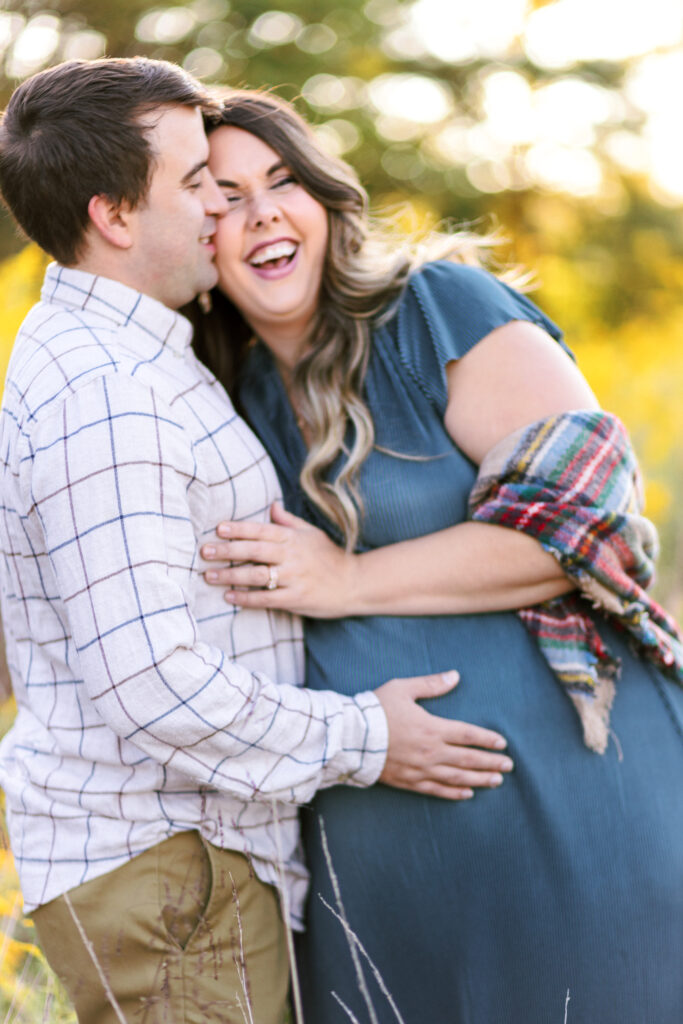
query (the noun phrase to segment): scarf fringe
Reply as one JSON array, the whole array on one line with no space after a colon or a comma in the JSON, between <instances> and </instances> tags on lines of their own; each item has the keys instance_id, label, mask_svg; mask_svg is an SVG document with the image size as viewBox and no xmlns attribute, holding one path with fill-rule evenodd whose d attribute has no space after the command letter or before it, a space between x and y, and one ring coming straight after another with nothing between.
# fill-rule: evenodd
<instances>
[{"instance_id":1,"label":"scarf fringe","mask_svg":"<svg viewBox=\"0 0 683 1024\"><path fill-rule=\"evenodd\" d=\"M590 695L582 692L570 692L569 696L578 714L582 728L584 742L587 747L598 754L604 754L607 748L610 731L610 714L616 691L614 678L602 676Z\"/></svg>"}]
</instances>

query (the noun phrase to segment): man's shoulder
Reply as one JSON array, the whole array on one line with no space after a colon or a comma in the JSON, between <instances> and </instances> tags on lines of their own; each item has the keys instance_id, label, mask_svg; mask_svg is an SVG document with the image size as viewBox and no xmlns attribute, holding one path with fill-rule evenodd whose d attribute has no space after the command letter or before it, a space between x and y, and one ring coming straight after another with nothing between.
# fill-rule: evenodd
<instances>
[{"instance_id":1,"label":"man's shoulder","mask_svg":"<svg viewBox=\"0 0 683 1024\"><path fill-rule=\"evenodd\" d=\"M132 375L136 361L121 342L125 329L105 317L91 311L73 309L41 300L28 313L18 333L11 355L5 387L5 402L14 404L21 419L27 416L34 420L57 409L68 396L102 377L111 375L127 377Z\"/></svg>"}]
</instances>

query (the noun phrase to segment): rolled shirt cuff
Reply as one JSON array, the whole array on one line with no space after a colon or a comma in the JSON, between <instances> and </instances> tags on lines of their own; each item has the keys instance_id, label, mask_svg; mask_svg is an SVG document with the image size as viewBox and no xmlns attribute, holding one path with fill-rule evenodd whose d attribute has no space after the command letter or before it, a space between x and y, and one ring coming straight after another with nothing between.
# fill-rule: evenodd
<instances>
[{"instance_id":1,"label":"rolled shirt cuff","mask_svg":"<svg viewBox=\"0 0 683 1024\"><path fill-rule=\"evenodd\" d=\"M360 787L367 787L377 782L386 762L388 743L388 725L385 712L376 694L370 690L344 699L344 740L342 748L328 761L323 771L321 789L338 784Z\"/></svg>"}]
</instances>

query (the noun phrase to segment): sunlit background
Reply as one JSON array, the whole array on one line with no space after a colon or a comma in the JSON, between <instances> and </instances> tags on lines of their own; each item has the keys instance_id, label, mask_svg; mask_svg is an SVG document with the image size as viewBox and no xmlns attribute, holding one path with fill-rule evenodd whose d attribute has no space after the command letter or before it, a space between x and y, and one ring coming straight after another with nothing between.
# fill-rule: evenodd
<instances>
[{"instance_id":1,"label":"sunlit background","mask_svg":"<svg viewBox=\"0 0 683 1024\"><path fill-rule=\"evenodd\" d=\"M461 170L472 189L488 194L541 187L604 200L612 209L621 202L620 175L646 175L652 196L661 203L676 205L683 200L683 136L679 107L683 84L683 4L678 0L625 1L616 8L613 0L561 0L536 4L523 0L418 0L414 3L380 0L314 5L323 19L311 22L306 4L291 2L274 11L259 3L198 0L188 5L147 8L141 3L93 4L64 1L51 3L0 3L0 50L8 86L57 60L136 51L176 57L187 69L207 80L256 83L252 65L288 70L282 80L301 92L306 104L324 121L323 135L336 152L350 155L364 140L356 121L369 119L386 147L380 161L389 176L400 181L417 181L427 171Z\"/></svg>"},{"instance_id":2,"label":"sunlit background","mask_svg":"<svg viewBox=\"0 0 683 1024\"><path fill-rule=\"evenodd\" d=\"M536 300L563 326L583 368L605 406L618 412L629 426L645 470L648 512L658 524L663 547L657 595L673 610L683 614L683 400L683 0L365 0L282 0L277 10L260 0L209 0L151 6L143 0L0 0L0 104L22 78L63 59L142 54L176 61L208 82L276 89L312 121L327 147L356 166L377 210L388 212L406 228L417 231L441 222L498 225L507 239L499 258L536 272ZM74 1017L32 944L32 926L21 917L21 901L11 860L0 835L0 1015L4 1021L74 1022ZM18 325L37 295L46 261L17 235L8 217L0 215L0 381ZM0 733L14 715L11 701L1 702L4 678L0 670Z\"/></svg>"}]
</instances>

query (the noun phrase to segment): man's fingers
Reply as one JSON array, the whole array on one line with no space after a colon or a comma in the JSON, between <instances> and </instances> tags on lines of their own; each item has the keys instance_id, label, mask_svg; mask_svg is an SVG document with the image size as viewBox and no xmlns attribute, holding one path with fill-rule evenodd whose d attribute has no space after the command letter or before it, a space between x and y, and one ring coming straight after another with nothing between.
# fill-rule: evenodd
<instances>
[{"instance_id":1,"label":"man's fingers","mask_svg":"<svg viewBox=\"0 0 683 1024\"><path fill-rule=\"evenodd\" d=\"M472 771L446 765L439 765L433 767L429 773L429 780L448 786L471 788L496 788L502 784L504 777L502 773L495 771Z\"/></svg>"},{"instance_id":2,"label":"man's fingers","mask_svg":"<svg viewBox=\"0 0 683 1024\"><path fill-rule=\"evenodd\" d=\"M455 720L440 719L444 741L455 746L467 746L487 748L501 750L507 746L507 741L502 735L494 731L469 723Z\"/></svg>"},{"instance_id":3,"label":"man's fingers","mask_svg":"<svg viewBox=\"0 0 683 1024\"><path fill-rule=\"evenodd\" d=\"M507 756L467 746L457 746L449 745L441 757L440 763L466 770L478 772L508 772L513 770L515 763Z\"/></svg>"},{"instance_id":4,"label":"man's fingers","mask_svg":"<svg viewBox=\"0 0 683 1024\"><path fill-rule=\"evenodd\" d=\"M505 766L496 764L502 760L488 754L488 763L480 767L470 768L457 761L439 761L428 766L414 764L409 766L405 765L395 770L394 778L407 788L418 789L424 783L436 783L457 788L494 788L502 784L504 777L504 772L511 771L512 763L508 758ZM464 760L468 761L468 752L464 751Z\"/></svg>"},{"instance_id":5,"label":"man's fingers","mask_svg":"<svg viewBox=\"0 0 683 1024\"><path fill-rule=\"evenodd\" d=\"M445 672L413 677L409 677L392 680L389 685L398 685L403 687L412 700L416 700L441 696L453 689L459 680L459 673L453 669Z\"/></svg>"},{"instance_id":6,"label":"man's fingers","mask_svg":"<svg viewBox=\"0 0 683 1024\"><path fill-rule=\"evenodd\" d=\"M405 787L412 789L420 794L433 796L454 801L471 799L474 795L473 789L463 787L454 787L441 784L432 780L425 780L415 787Z\"/></svg>"}]
</instances>

